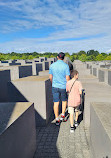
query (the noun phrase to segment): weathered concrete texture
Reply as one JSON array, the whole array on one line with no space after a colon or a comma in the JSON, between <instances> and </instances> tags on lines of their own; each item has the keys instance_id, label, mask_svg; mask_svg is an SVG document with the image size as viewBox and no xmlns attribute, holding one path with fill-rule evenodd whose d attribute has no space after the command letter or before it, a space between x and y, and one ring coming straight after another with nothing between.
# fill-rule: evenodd
<instances>
[{"instance_id":1,"label":"weathered concrete texture","mask_svg":"<svg viewBox=\"0 0 111 158\"><path fill-rule=\"evenodd\" d=\"M23 77L32 76L32 65L29 65L25 66L14 66L0 67L0 69L5 70L10 70L10 72L11 80L15 80Z\"/></svg>"},{"instance_id":2,"label":"weathered concrete texture","mask_svg":"<svg viewBox=\"0 0 111 158\"><path fill-rule=\"evenodd\" d=\"M105 80L105 75L104 71L99 69L98 78L99 78L99 82L104 82Z\"/></svg>"},{"instance_id":3,"label":"weathered concrete texture","mask_svg":"<svg viewBox=\"0 0 111 158\"><path fill-rule=\"evenodd\" d=\"M45 71L41 71L39 72L39 76L49 76L49 70Z\"/></svg>"},{"instance_id":4,"label":"weathered concrete texture","mask_svg":"<svg viewBox=\"0 0 111 158\"><path fill-rule=\"evenodd\" d=\"M14 103L0 103L0 158L32 158L34 155L36 147L36 137L35 120L34 111L34 107L32 103L16 103L12 102Z\"/></svg>"},{"instance_id":5,"label":"weathered concrete texture","mask_svg":"<svg viewBox=\"0 0 111 158\"><path fill-rule=\"evenodd\" d=\"M97 68L93 68L93 75L96 76L97 76Z\"/></svg>"},{"instance_id":6,"label":"weathered concrete texture","mask_svg":"<svg viewBox=\"0 0 111 158\"><path fill-rule=\"evenodd\" d=\"M101 103L92 103L91 106L91 119L90 130L91 146L93 158L110 158L111 156L111 118L110 120L111 116L111 103L106 103L108 102L103 103L99 102Z\"/></svg>"},{"instance_id":7,"label":"weathered concrete texture","mask_svg":"<svg viewBox=\"0 0 111 158\"><path fill-rule=\"evenodd\" d=\"M52 97L51 84L50 79L49 81L48 77L32 76L24 78L23 78L13 81L9 83L9 97L10 101L27 101L34 102L35 111L36 119L36 125L39 126L43 126L47 124L50 116L52 112L53 108L53 102Z\"/></svg>"},{"instance_id":8,"label":"weathered concrete texture","mask_svg":"<svg viewBox=\"0 0 111 158\"><path fill-rule=\"evenodd\" d=\"M26 61L24 60L17 60L16 63L21 63L21 65L26 65Z\"/></svg>"},{"instance_id":9,"label":"weathered concrete texture","mask_svg":"<svg viewBox=\"0 0 111 158\"><path fill-rule=\"evenodd\" d=\"M3 67L7 66L20 65L22 64L20 63L7 63L3 62L5 63L0 63L0 66L4 66Z\"/></svg>"},{"instance_id":10,"label":"weathered concrete texture","mask_svg":"<svg viewBox=\"0 0 111 158\"><path fill-rule=\"evenodd\" d=\"M111 90L110 86L107 85L103 83L89 83L85 82L87 83L82 82L83 84L83 88L85 88L85 94L86 92L85 99L85 105L84 120L86 128L88 126L90 126L90 103L93 102L107 102L107 101L111 102Z\"/></svg>"},{"instance_id":11,"label":"weathered concrete texture","mask_svg":"<svg viewBox=\"0 0 111 158\"><path fill-rule=\"evenodd\" d=\"M92 64L90 67L90 74L92 74L93 73L92 68Z\"/></svg>"},{"instance_id":12,"label":"weathered concrete texture","mask_svg":"<svg viewBox=\"0 0 111 158\"><path fill-rule=\"evenodd\" d=\"M33 75L38 75L39 71L43 71L43 66L42 62L38 62L38 63L33 62L32 67L32 71Z\"/></svg>"},{"instance_id":13,"label":"weathered concrete texture","mask_svg":"<svg viewBox=\"0 0 111 158\"><path fill-rule=\"evenodd\" d=\"M111 70L108 70L108 83L111 87Z\"/></svg>"},{"instance_id":14,"label":"weathered concrete texture","mask_svg":"<svg viewBox=\"0 0 111 158\"><path fill-rule=\"evenodd\" d=\"M5 70L10 70L10 72L11 80L15 80L19 78L19 66L9 66L5 67L0 67L0 69Z\"/></svg>"},{"instance_id":15,"label":"weathered concrete texture","mask_svg":"<svg viewBox=\"0 0 111 158\"><path fill-rule=\"evenodd\" d=\"M49 70L49 62L45 62L45 70Z\"/></svg>"},{"instance_id":16,"label":"weathered concrete texture","mask_svg":"<svg viewBox=\"0 0 111 158\"><path fill-rule=\"evenodd\" d=\"M19 66L19 78L27 77L28 76L32 76L32 65L27 65L29 66Z\"/></svg>"},{"instance_id":17,"label":"weathered concrete texture","mask_svg":"<svg viewBox=\"0 0 111 158\"><path fill-rule=\"evenodd\" d=\"M0 102L7 102L8 100L8 91L7 82L10 81L11 81L10 70L0 70Z\"/></svg>"}]
</instances>

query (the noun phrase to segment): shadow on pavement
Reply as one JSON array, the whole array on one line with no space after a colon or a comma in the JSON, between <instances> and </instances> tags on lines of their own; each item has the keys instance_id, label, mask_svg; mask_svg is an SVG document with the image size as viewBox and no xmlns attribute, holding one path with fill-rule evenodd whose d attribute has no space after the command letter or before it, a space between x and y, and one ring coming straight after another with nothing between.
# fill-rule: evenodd
<instances>
[{"instance_id":1,"label":"shadow on pavement","mask_svg":"<svg viewBox=\"0 0 111 158\"><path fill-rule=\"evenodd\" d=\"M52 124L50 120L48 124L46 127L37 127L37 147L36 152L34 158L50 158L54 157L55 158L59 158L59 155L58 150L56 145L59 133L60 126L56 126L53 122ZM50 119L51 121L54 117L54 114L53 113Z\"/></svg>"}]
</instances>

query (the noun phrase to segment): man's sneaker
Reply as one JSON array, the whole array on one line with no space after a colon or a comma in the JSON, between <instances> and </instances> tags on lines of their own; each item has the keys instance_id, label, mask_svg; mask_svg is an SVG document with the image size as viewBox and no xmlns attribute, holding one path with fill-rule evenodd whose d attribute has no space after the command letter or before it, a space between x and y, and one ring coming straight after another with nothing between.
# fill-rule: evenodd
<instances>
[{"instance_id":1,"label":"man's sneaker","mask_svg":"<svg viewBox=\"0 0 111 158\"><path fill-rule=\"evenodd\" d=\"M75 127L78 127L78 122L76 120L74 124L75 124Z\"/></svg>"},{"instance_id":2,"label":"man's sneaker","mask_svg":"<svg viewBox=\"0 0 111 158\"><path fill-rule=\"evenodd\" d=\"M74 133L74 126L72 127L70 127L70 133Z\"/></svg>"},{"instance_id":3,"label":"man's sneaker","mask_svg":"<svg viewBox=\"0 0 111 158\"><path fill-rule=\"evenodd\" d=\"M65 117L64 115L61 115L60 121L64 121Z\"/></svg>"},{"instance_id":4,"label":"man's sneaker","mask_svg":"<svg viewBox=\"0 0 111 158\"><path fill-rule=\"evenodd\" d=\"M60 120L56 120L56 126L59 126L60 124Z\"/></svg>"}]
</instances>

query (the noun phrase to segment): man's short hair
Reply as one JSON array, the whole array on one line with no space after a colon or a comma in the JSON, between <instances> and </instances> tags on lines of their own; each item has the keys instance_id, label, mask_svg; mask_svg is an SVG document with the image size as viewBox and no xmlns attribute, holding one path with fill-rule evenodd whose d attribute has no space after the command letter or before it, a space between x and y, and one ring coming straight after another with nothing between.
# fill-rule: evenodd
<instances>
[{"instance_id":1,"label":"man's short hair","mask_svg":"<svg viewBox=\"0 0 111 158\"><path fill-rule=\"evenodd\" d=\"M72 78L76 75L80 73L76 70L72 70L71 73L71 78Z\"/></svg>"},{"instance_id":2,"label":"man's short hair","mask_svg":"<svg viewBox=\"0 0 111 158\"><path fill-rule=\"evenodd\" d=\"M62 60L64 60L65 54L62 52L61 51L58 55L58 57Z\"/></svg>"}]
</instances>

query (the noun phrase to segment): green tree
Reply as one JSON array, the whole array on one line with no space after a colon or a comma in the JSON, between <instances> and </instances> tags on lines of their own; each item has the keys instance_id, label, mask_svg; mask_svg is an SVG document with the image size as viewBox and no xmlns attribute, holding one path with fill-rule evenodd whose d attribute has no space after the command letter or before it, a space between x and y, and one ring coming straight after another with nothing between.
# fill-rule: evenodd
<instances>
[{"instance_id":1,"label":"green tree","mask_svg":"<svg viewBox=\"0 0 111 158\"><path fill-rule=\"evenodd\" d=\"M67 51L65 54L66 57L70 57L70 55Z\"/></svg>"},{"instance_id":2,"label":"green tree","mask_svg":"<svg viewBox=\"0 0 111 158\"><path fill-rule=\"evenodd\" d=\"M108 54L106 53L100 53L104 56L108 56Z\"/></svg>"},{"instance_id":3,"label":"green tree","mask_svg":"<svg viewBox=\"0 0 111 158\"><path fill-rule=\"evenodd\" d=\"M5 59L5 58L3 54L0 54L0 61L6 60Z\"/></svg>"},{"instance_id":4,"label":"green tree","mask_svg":"<svg viewBox=\"0 0 111 158\"><path fill-rule=\"evenodd\" d=\"M74 56L72 55L71 54L70 59L73 63L74 59Z\"/></svg>"},{"instance_id":5,"label":"green tree","mask_svg":"<svg viewBox=\"0 0 111 158\"><path fill-rule=\"evenodd\" d=\"M82 50L77 53L79 55L85 54L86 56L86 52Z\"/></svg>"},{"instance_id":6,"label":"green tree","mask_svg":"<svg viewBox=\"0 0 111 158\"><path fill-rule=\"evenodd\" d=\"M111 55L110 55L106 57L105 60L111 60Z\"/></svg>"},{"instance_id":7,"label":"green tree","mask_svg":"<svg viewBox=\"0 0 111 158\"><path fill-rule=\"evenodd\" d=\"M75 61L76 60L78 59L78 55L76 54L77 55L73 55Z\"/></svg>"},{"instance_id":8,"label":"green tree","mask_svg":"<svg viewBox=\"0 0 111 158\"><path fill-rule=\"evenodd\" d=\"M30 60L31 60L35 57L33 55L29 55L28 58Z\"/></svg>"},{"instance_id":9,"label":"green tree","mask_svg":"<svg viewBox=\"0 0 111 158\"><path fill-rule=\"evenodd\" d=\"M86 56L86 61L95 61L96 59L97 58L93 55L89 55L91 56Z\"/></svg>"},{"instance_id":10,"label":"green tree","mask_svg":"<svg viewBox=\"0 0 111 158\"><path fill-rule=\"evenodd\" d=\"M96 56L96 61L101 61L105 59L105 57L101 54L100 54Z\"/></svg>"},{"instance_id":11,"label":"green tree","mask_svg":"<svg viewBox=\"0 0 111 158\"><path fill-rule=\"evenodd\" d=\"M99 55L99 52L94 50L91 50L87 51L87 53L88 57L90 55L94 55L95 56Z\"/></svg>"},{"instance_id":12,"label":"green tree","mask_svg":"<svg viewBox=\"0 0 111 158\"><path fill-rule=\"evenodd\" d=\"M86 60L86 57L88 57L84 54L83 53L80 57L79 55L79 60L83 62L87 61Z\"/></svg>"}]
</instances>

